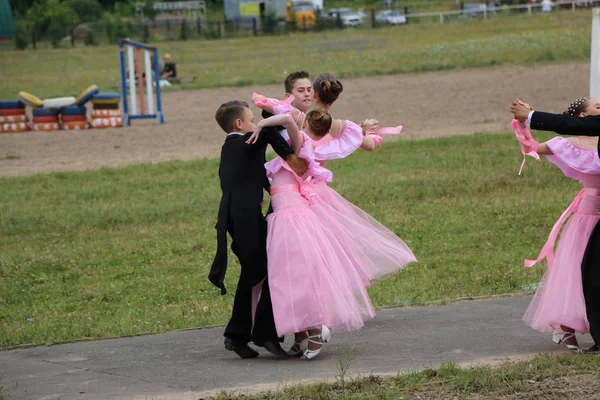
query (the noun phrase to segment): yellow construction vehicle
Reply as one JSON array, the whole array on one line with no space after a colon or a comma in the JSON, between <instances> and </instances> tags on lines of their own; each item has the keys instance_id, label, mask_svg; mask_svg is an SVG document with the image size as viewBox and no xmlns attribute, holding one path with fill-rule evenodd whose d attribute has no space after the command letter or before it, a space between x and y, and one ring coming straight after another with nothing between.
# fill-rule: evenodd
<instances>
[{"instance_id":1,"label":"yellow construction vehicle","mask_svg":"<svg viewBox=\"0 0 600 400\"><path fill-rule=\"evenodd\" d=\"M308 0L293 0L286 2L286 21L291 22L295 21L297 29L311 29L315 26L317 9L312 1Z\"/></svg>"}]
</instances>

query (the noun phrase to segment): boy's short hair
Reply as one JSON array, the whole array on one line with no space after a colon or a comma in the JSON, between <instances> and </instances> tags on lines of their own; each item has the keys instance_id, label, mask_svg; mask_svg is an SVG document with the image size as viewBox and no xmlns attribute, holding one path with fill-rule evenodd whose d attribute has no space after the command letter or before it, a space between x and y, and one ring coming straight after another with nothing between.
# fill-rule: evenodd
<instances>
[{"instance_id":1,"label":"boy's short hair","mask_svg":"<svg viewBox=\"0 0 600 400\"><path fill-rule=\"evenodd\" d=\"M292 91L294 87L295 82L300 79L310 79L310 75L308 72L304 71L297 71L288 75L285 80L284 84L286 93L292 93Z\"/></svg>"},{"instance_id":2,"label":"boy's short hair","mask_svg":"<svg viewBox=\"0 0 600 400\"><path fill-rule=\"evenodd\" d=\"M220 127L227 133L230 133L236 130L235 129L234 124L236 119L241 119L243 116L244 108L250 108L247 102L237 100L233 100L222 104L218 109L215 114L215 118Z\"/></svg>"}]
</instances>

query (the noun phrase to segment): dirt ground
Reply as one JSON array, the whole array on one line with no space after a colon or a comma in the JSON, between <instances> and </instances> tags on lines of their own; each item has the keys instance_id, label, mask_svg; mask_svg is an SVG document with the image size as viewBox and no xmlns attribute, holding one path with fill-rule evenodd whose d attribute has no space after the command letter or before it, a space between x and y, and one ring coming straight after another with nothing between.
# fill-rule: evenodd
<instances>
[{"instance_id":1,"label":"dirt ground","mask_svg":"<svg viewBox=\"0 0 600 400\"><path fill-rule=\"evenodd\" d=\"M483 132L492 133L509 131L511 116L508 110L511 101L517 96L540 110L560 112L574 99L589 93L589 63L565 63L532 67L514 66L349 79L344 79L344 92L332 110L336 117L358 121L367 118L378 118L381 126L404 125L403 138L408 139ZM275 98L283 95L283 84L164 93L163 102L166 124L157 125L150 121L134 121L132 126L125 128L72 131L33 132L0 135L0 177L21 176L53 171L83 170L148 162L153 163L176 159L185 160L218 156L224 137L214 120L214 112L221 103L233 99L250 101L253 90Z\"/></svg>"}]
</instances>

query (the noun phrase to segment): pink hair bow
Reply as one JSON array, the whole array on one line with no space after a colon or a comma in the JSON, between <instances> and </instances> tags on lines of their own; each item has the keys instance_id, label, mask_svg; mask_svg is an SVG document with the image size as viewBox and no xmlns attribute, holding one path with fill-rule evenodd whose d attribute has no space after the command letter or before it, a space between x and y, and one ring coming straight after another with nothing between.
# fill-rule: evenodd
<instances>
[{"instance_id":1,"label":"pink hair bow","mask_svg":"<svg viewBox=\"0 0 600 400\"><path fill-rule=\"evenodd\" d=\"M527 127L526 121L521 123L517 120L513 119L511 123L513 129L514 129L517 140L521 143L521 152L523 155L523 160L518 173L519 177L521 175L525 162L527 154L537 160L540 160L539 154L537 153L539 142L535 140L532 136L530 131Z\"/></svg>"}]
</instances>

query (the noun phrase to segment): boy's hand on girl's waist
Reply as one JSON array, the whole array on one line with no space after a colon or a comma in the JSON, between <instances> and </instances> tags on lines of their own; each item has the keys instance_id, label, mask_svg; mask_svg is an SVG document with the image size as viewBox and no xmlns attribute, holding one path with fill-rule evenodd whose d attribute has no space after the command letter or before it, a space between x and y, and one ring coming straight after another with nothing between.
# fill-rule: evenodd
<instances>
[{"instance_id":1,"label":"boy's hand on girl's waist","mask_svg":"<svg viewBox=\"0 0 600 400\"><path fill-rule=\"evenodd\" d=\"M308 168L308 163L306 160L299 158L294 154L291 154L287 156L286 161L292 169L298 176L302 176L307 172Z\"/></svg>"}]
</instances>

